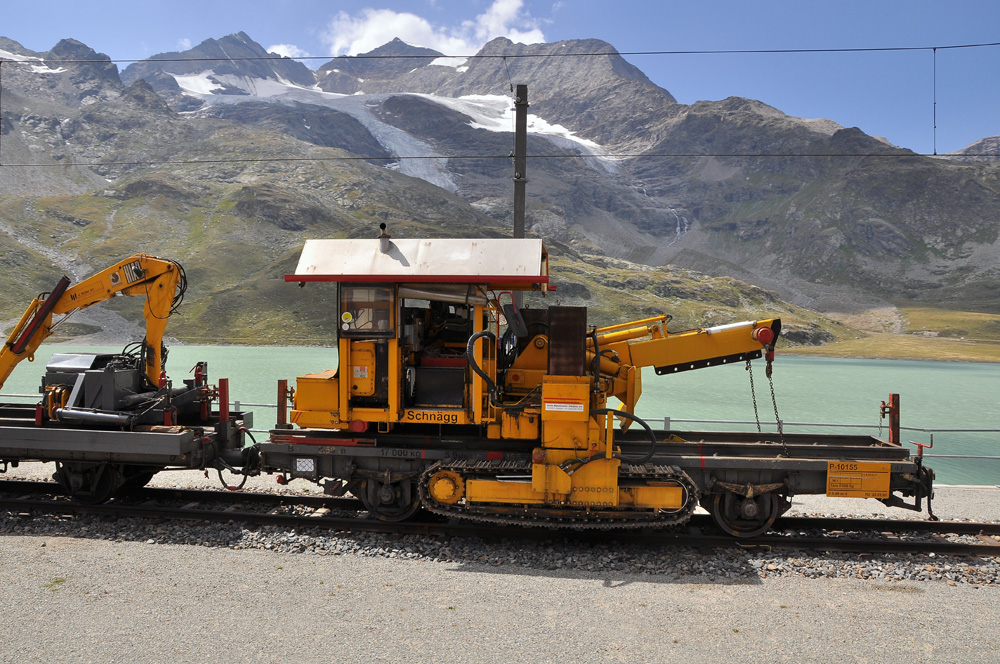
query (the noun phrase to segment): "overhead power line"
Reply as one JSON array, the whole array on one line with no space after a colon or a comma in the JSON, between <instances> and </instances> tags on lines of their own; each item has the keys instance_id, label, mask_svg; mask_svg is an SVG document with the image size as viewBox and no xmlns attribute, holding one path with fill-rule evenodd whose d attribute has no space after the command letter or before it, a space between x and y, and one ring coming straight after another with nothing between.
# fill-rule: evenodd
<instances>
[{"instance_id":1,"label":"overhead power line","mask_svg":"<svg viewBox=\"0 0 1000 664\"><path fill-rule=\"evenodd\" d=\"M170 57L103 59L52 59L46 58L23 60L1 60L5 63L36 64L40 61L55 64L136 63L247 61L279 61L290 60L299 61L353 59L428 59L432 60L440 58L491 59L561 58L607 56L611 55L628 56L720 55L839 53L859 53L927 51L984 48L1000 46L1000 42L921 46L827 48L745 49L669 50L620 51L612 50L586 52L551 53L508 53L457 55L435 54L380 54L301 56L294 57L271 54L264 56L228 57Z\"/></svg>"},{"instance_id":2,"label":"overhead power line","mask_svg":"<svg viewBox=\"0 0 1000 664\"><path fill-rule=\"evenodd\" d=\"M317 163L345 161L469 160L488 160L511 159L509 154L484 155L386 156L366 156L350 155L331 157L226 158L181 160L168 159L154 160L77 162L31 163L3 163L0 167L47 168L84 167L186 165L236 163ZM682 158L810 158L907 159L941 157L940 155L907 151L903 152L851 153L746 153L736 152L714 153L682 152L621 153L596 155L592 154L546 154L526 155L531 159L609 159ZM1000 159L1000 153L960 155L964 159Z\"/></svg>"}]
</instances>

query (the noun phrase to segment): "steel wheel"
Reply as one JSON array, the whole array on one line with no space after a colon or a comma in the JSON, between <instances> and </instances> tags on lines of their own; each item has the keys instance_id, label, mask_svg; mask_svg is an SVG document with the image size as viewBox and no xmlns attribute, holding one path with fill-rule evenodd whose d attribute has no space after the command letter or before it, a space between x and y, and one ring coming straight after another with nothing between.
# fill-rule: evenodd
<instances>
[{"instance_id":1,"label":"steel wheel","mask_svg":"<svg viewBox=\"0 0 1000 664\"><path fill-rule=\"evenodd\" d=\"M715 495L709 509L716 524L725 532L736 537L745 538L755 537L769 530L782 511L781 507L782 503L781 497L776 493L770 492L747 498L730 491Z\"/></svg>"},{"instance_id":2,"label":"steel wheel","mask_svg":"<svg viewBox=\"0 0 1000 664\"><path fill-rule=\"evenodd\" d=\"M415 514L420 508L419 496L414 482L409 480L399 482L383 483L372 479L364 481L358 496L369 513L380 520L390 522L396 522L406 520Z\"/></svg>"},{"instance_id":3,"label":"steel wheel","mask_svg":"<svg viewBox=\"0 0 1000 664\"><path fill-rule=\"evenodd\" d=\"M56 471L53 478L73 499L83 503L94 504L103 503L112 498L124 480L121 471L121 466L104 463L78 463L68 464L56 462Z\"/></svg>"},{"instance_id":4,"label":"steel wheel","mask_svg":"<svg viewBox=\"0 0 1000 664\"><path fill-rule=\"evenodd\" d=\"M160 469L151 469L141 466L121 466L121 470L124 480L118 493L125 494L123 493L137 492L148 484Z\"/></svg>"}]
</instances>

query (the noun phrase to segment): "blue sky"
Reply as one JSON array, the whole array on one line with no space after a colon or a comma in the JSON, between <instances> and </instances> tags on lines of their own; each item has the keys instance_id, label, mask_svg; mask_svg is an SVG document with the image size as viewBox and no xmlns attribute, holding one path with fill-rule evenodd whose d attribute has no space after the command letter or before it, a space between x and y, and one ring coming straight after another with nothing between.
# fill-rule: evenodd
<instances>
[{"instance_id":1,"label":"blue sky","mask_svg":"<svg viewBox=\"0 0 1000 664\"><path fill-rule=\"evenodd\" d=\"M645 0L412 0L406 3L394 0L242 0L238 2L131 0L50 0L42 5L9 2L0 15L0 33L36 51L46 51L62 38L73 37L116 59L138 59L243 30L263 46L294 55L323 56L367 51L394 36L453 55L470 55L491 37L504 36L526 42L597 38L608 41L621 52L929 47L1000 42L1000 3L995 0ZM936 56L937 129L934 133L935 57L930 50L863 53L737 54L633 56L627 58L683 103L741 95L760 100L794 116L828 118L922 153L956 150L985 136L1000 135L1000 46L964 49L939 49ZM529 90L530 97L544 96L544 90ZM323 60L306 61L316 68Z\"/></svg>"}]
</instances>

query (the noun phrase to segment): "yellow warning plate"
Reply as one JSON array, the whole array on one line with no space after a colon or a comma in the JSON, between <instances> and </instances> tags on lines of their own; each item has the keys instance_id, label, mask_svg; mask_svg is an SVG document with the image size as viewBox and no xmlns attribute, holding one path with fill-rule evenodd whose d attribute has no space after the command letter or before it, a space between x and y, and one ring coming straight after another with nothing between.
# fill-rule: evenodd
<instances>
[{"instance_id":1,"label":"yellow warning plate","mask_svg":"<svg viewBox=\"0 0 1000 664\"><path fill-rule=\"evenodd\" d=\"M889 498L891 463L863 462L836 462L830 461L828 465L826 495L832 497Z\"/></svg>"}]
</instances>

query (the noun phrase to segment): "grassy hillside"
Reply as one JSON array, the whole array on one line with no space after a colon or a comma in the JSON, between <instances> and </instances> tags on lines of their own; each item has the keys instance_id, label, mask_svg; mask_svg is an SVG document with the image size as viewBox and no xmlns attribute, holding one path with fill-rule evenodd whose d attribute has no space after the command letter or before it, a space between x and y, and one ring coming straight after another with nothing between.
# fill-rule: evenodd
<instances>
[{"instance_id":1,"label":"grassy hillside","mask_svg":"<svg viewBox=\"0 0 1000 664\"><path fill-rule=\"evenodd\" d=\"M301 288L282 279L293 270L305 239L323 237L375 237L379 223L386 222L394 237L497 237L509 234L509 215L484 203L474 207L459 197L421 180L356 160L339 160L341 150L311 145L277 133L231 126L179 151L176 161L136 172L87 195L0 196L0 327L10 329L34 294L50 289L63 273L77 281L136 252L177 259L185 266L190 285L182 311L169 322L168 335L186 343L289 344L330 344L336 336L334 288L320 283ZM557 224L548 236L554 290L543 303L587 306L591 325L607 325L669 313L673 331L750 319L782 318L784 349L800 346L825 354L973 359L995 357L986 341L1000 340L1000 317L923 308L904 309L903 337L865 333L852 320L822 315L781 301L774 293L731 278L714 278L675 266L653 267L608 257ZM136 324L128 334L141 334L141 300L118 298L99 306ZM100 317L64 325L61 338L90 334L101 327ZM299 153L304 159L290 163L276 157ZM547 218L545 207L532 207L537 219ZM250 156L258 161L225 161ZM113 334L126 333L120 324ZM545 231L544 222L531 226Z\"/></svg>"},{"instance_id":2,"label":"grassy hillside","mask_svg":"<svg viewBox=\"0 0 1000 664\"><path fill-rule=\"evenodd\" d=\"M1000 315L927 308L902 308L900 312L904 328L897 333L871 331L852 339L844 339L819 347L803 347L786 349L789 354L836 357L858 357L947 361L1000 362Z\"/></svg>"}]
</instances>

